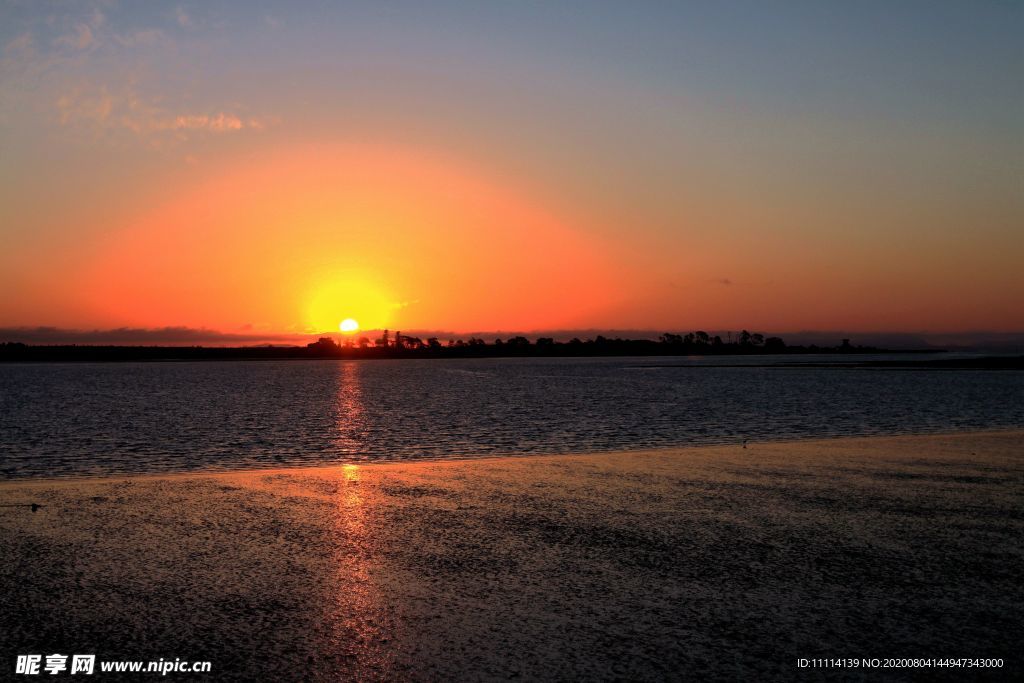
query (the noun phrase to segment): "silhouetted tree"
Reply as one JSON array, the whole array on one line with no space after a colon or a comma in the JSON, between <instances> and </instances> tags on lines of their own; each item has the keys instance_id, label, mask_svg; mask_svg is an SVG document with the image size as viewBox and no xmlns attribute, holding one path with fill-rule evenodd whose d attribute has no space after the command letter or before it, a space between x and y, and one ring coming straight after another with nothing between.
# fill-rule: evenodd
<instances>
[{"instance_id":1,"label":"silhouetted tree","mask_svg":"<svg viewBox=\"0 0 1024 683\"><path fill-rule=\"evenodd\" d=\"M321 354L325 355L333 353L337 351L338 347L336 343L332 338L326 337L321 337L318 341L308 344L307 347L316 354Z\"/></svg>"}]
</instances>

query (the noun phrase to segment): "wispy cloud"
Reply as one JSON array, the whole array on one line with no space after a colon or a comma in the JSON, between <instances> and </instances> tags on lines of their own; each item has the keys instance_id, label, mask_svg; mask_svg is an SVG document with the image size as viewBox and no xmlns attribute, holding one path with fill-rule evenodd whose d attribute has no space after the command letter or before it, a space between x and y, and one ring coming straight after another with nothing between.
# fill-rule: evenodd
<instances>
[{"instance_id":1,"label":"wispy cloud","mask_svg":"<svg viewBox=\"0 0 1024 683\"><path fill-rule=\"evenodd\" d=\"M174 130L205 130L215 132L224 132L241 130L246 124L237 116L221 112L215 115L180 115L175 117L169 127Z\"/></svg>"},{"instance_id":2,"label":"wispy cloud","mask_svg":"<svg viewBox=\"0 0 1024 683\"><path fill-rule=\"evenodd\" d=\"M94 138L125 133L152 148L161 148L207 137L263 130L279 122L275 118L255 115L242 104L218 102L216 96L199 103L185 93L156 87L160 80L146 76L168 57L177 53L178 28L195 28L198 22L180 5L172 14L150 16L158 25L126 27L123 22L109 20L99 6L75 17L61 17L27 27L4 44L0 60L0 82L6 83L0 94L0 119L16 115L37 116L49 109L56 124Z\"/></svg>"},{"instance_id":3,"label":"wispy cloud","mask_svg":"<svg viewBox=\"0 0 1024 683\"><path fill-rule=\"evenodd\" d=\"M105 15L96 7L87 21L76 23L71 32L58 37L55 41L56 45L79 50L85 50L95 46L97 42L96 32L102 28L106 22Z\"/></svg>"},{"instance_id":4,"label":"wispy cloud","mask_svg":"<svg viewBox=\"0 0 1024 683\"><path fill-rule=\"evenodd\" d=\"M74 51L84 51L110 45L130 48L149 47L169 42L164 31L157 27L135 27L119 33L108 24L102 12L96 9L88 20L76 23L69 32L59 36L54 41L54 45L60 48L68 48Z\"/></svg>"},{"instance_id":5,"label":"wispy cloud","mask_svg":"<svg viewBox=\"0 0 1024 683\"><path fill-rule=\"evenodd\" d=\"M78 24L73 33L62 36L56 39L56 44L81 50L87 49L95 44L95 40L91 27L86 24Z\"/></svg>"},{"instance_id":6,"label":"wispy cloud","mask_svg":"<svg viewBox=\"0 0 1024 683\"><path fill-rule=\"evenodd\" d=\"M163 31L159 29L136 29L123 34L119 34L114 37L118 44L125 47L145 47L158 45L167 41L167 37Z\"/></svg>"},{"instance_id":7,"label":"wispy cloud","mask_svg":"<svg viewBox=\"0 0 1024 683\"><path fill-rule=\"evenodd\" d=\"M275 123L274 119L247 116L230 111L194 112L177 112L157 104L157 99L144 97L130 86L117 93L112 92L105 86L78 86L58 96L56 103L61 125L91 128L96 132L127 130L151 142L162 143L171 140L184 141L195 135L236 133L244 130L259 131Z\"/></svg>"}]
</instances>

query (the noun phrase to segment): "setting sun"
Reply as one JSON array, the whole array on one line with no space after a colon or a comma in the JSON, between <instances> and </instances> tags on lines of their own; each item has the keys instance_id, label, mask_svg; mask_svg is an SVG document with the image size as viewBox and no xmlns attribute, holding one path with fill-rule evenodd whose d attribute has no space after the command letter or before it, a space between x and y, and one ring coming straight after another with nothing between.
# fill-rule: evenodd
<instances>
[{"instance_id":1,"label":"setting sun","mask_svg":"<svg viewBox=\"0 0 1024 683\"><path fill-rule=\"evenodd\" d=\"M312 286L306 300L306 314L308 329L321 333L335 328L347 333L353 333L363 329L382 329L389 326L396 306L393 300L371 274L363 272L351 272L344 275L328 274L315 278L316 284Z\"/></svg>"}]
</instances>

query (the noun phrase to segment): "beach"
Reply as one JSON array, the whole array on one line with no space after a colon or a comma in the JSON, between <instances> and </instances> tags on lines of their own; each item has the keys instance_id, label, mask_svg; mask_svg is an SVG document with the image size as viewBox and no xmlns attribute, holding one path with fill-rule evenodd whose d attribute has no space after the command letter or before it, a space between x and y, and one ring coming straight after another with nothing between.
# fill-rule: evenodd
<instances>
[{"instance_id":1,"label":"beach","mask_svg":"<svg viewBox=\"0 0 1024 683\"><path fill-rule=\"evenodd\" d=\"M99 479L16 481L0 484L0 587L5 667L19 654L95 653L98 660L209 660L212 680L377 680L790 678L1007 678L1022 671L1019 645L1024 637L1024 431L1008 431L774 442L594 454L444 460ZM819 669L797 666L800 658L1004 658L1003 669Z\"/></svg>"}]
</instances>

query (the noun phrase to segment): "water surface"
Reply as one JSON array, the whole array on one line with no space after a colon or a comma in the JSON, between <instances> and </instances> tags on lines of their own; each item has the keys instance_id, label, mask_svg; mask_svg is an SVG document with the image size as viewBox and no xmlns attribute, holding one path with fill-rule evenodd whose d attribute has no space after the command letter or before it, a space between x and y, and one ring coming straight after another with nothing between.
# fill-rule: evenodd
<instances>
[{"instance_id":1,"label":"water surface","mask_svg":"<svg viewBox=\"0 0 1024 683\"><path fill-rule=\"evenodd\" d=\"M745 357L702 359L628 358L592 359L469 359L447 360L187 362L96 364L0 364L0 478L82 476L328 464L348 462L597 451L812 437L908 433L981 428L1024 427L1024 373L1010 371L877 369L844 367L774 367L795 357ZM834 359L821 356L805 356L810 363Z\"/></svg>"}]
</instances>

